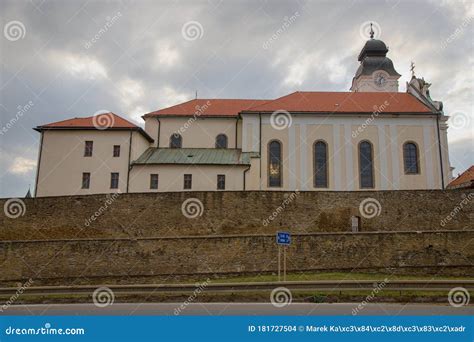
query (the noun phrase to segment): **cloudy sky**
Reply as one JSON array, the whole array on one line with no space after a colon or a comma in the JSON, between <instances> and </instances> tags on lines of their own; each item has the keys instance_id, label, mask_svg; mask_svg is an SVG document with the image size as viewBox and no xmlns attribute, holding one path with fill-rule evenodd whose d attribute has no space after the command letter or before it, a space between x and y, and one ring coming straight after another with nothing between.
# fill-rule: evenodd
<instances>
[{"instance_id":1,"label":"cloudy sky","mask_svg":"<svg viewBox=\"0 0 474 342\"><path fill-rule=\"evenodd\" d=\"M444 102L445 113L455 118L449 130L451 164L459 173L474 163L473 67L474 63L473 44L474 9L471 1L446 0L422 1L387 0L369 1L218 1L145 1L141 0L99 1L0 0L1 25L3 34L0 38L1 73L0 82L0 197L23 196L34 183L38 150L39 134L31 129L35 126L72 117L92 115L101 110L113 111L142 125L141 114L194 98L197 89L200 98L275 98L296 90L317 91L347 91L358 65L357 56L366 39L367 22L374 22L377 35L390 47L389 55L400 75L400 91L405 91L405 83L410 76L410 62L415 60L417 76L422 76L431 84L431 97Z\"/></svg>"}]
</instances>

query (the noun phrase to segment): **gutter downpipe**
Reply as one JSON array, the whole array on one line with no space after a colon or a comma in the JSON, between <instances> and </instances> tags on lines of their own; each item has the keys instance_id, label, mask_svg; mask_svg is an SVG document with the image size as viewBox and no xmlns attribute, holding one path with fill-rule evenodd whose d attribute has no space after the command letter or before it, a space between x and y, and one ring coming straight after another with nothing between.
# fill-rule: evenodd
<instances>
[{"instance_id":1,"label":"gutter downpipe","mask_svg":"<svg viewBox=\"0 0 474 342\"><path fill-rule=\"evenodd\" d=\"M246 189L246 175L249 170L250 170L251 166L250 165L244 170L243 175L243 191L247 190Z\"/></svg>"},{"instance_id":2,"label":"gutter downpipe","mask_svg":"<svg viewBox=\"0 0 474 342\"><path fill-rule=\"evenodd\" d=\"M442 190L446 189L445 188L444 177L443 162L441 146L440 133L439 119L440 113L438 113L437 117L436 115L437 133L438 143L438 147L440 162L441 180Z\"/></svg>"},{"instance_id":3,"label":"gutter downpipe","mask_svg":"<svg viewBox=\"0 0 474 342\"><path fill-rule=\"evenodd\" d=\"M237 149L237 141L238 141L237 137L238 133L238 124L240 115L239 113L236 119L235 134L235 149Z\"/></svg>"},{"instance_id":4,"label":"gutter downpipe","mask_svg":"<svg viewBox=\"0 0 474 342\"><path fill-rule=\"evenodd\" d=\"M158 124L158 129L157 144L157 148L159 148L160 140L160 139L161 123L159 117L156 117Z\"/></svg>"},{"instance_id":5,"label":"gutter downpipe","mask_svg":"<svg viewBox=\"0 0 474 342\"><path fill-rule=\"evenodd\" d=\"M44 131L41 131L40 142L39 147L39 151L37 168L36 172L35 187L34 196L36 199L38 192L38 185L40 169L41 164L41 160L43 144L43 139Z\"/></svg>"},{"instance_id":6,"label":"gutter downpipe","mask_svg":"<svg viewBox=\"0 0 474 342\"><path fill-rule=\"evenodd\" d=\"M132 140L132 136L133 132L132 130L130 131L129 146L128 164L127 178L126 191L127 194L129 191L129 179L131 167L130 161L131 163L131 158Z\"/></svg>"},{"instance_id":7,"label":"gutter downpipe","mask_svg":"<svg viewBox=\"0 0 474 342\"><path fill-rule=\"evenodd\" d=\"M261 138L262 132L262 119L261 112L259 112L259 158L260 162L259 173L259 190L262 190L262 186L261 188L262 182L261 183L262 176L262 152L261 154L262 148L262 136Z\"/></svg>"}]
</instances>

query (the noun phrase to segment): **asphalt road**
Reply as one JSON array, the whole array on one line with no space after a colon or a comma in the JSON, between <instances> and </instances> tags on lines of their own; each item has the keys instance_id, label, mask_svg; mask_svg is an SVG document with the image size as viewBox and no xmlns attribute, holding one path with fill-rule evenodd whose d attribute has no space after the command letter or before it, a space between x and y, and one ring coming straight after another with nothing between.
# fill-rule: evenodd
<instances>
[{"instance_id":1,"label":"asphalt road","mask_svg":"<svg viewBox=\"0 0 474 342\"><path fill-rule=\"evenodd\" d=\"M311 303L294 303L281 308L276 308L272 304L262 303L192 303L181 309L179 315L243 315L247 316L258 315L309 315L313 316L324 315L351 315L359 303L309 304ZM150 303L138 304L129 303L125 304L115 303L106 307L100 308L92 304L50 304L28 305L13 305L4 310L0 315L77 315L173 315L183 303ZM449 305L425 304L366 304L356 315L474 315L474 306L472 305L456 308Z\"/></svg>"}]
</instances>

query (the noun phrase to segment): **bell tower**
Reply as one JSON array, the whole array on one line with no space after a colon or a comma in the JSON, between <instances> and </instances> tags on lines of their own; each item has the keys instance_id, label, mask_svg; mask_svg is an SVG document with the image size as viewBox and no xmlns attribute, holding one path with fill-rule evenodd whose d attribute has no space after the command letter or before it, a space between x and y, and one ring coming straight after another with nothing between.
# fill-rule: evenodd
<instances>
[{"instance_id":1,"label":"bell tower","mask_svg":"<svg viewBox=\"0 0 474 342\"><path fill-rule=\"evenodd\" d=\"M358 57L360 64L353 79L350 90L356 92L398 92L398 80L401 75L394 69L393 62L386 56L388 49L384 42L374 38L374 32L371 25L370 38L365 44Z\"/></svg>"}]
</instances>

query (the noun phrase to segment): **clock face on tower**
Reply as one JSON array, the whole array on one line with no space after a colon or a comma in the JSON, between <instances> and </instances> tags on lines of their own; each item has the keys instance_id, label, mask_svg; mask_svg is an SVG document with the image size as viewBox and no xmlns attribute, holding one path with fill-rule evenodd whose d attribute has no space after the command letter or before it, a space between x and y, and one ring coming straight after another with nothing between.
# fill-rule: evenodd
<instances>
[{"instance_id":1,"label":"clock face on tower","mask_svg":"<svg viewBox=\"0 0 474 342\"><path fill-rule=\"evenodd\" d=\"M374 82L376 86L381 88L384 87L387 82L387 78L385 74L381 72L374 74Z\"/></svg>"}]
</instances>

